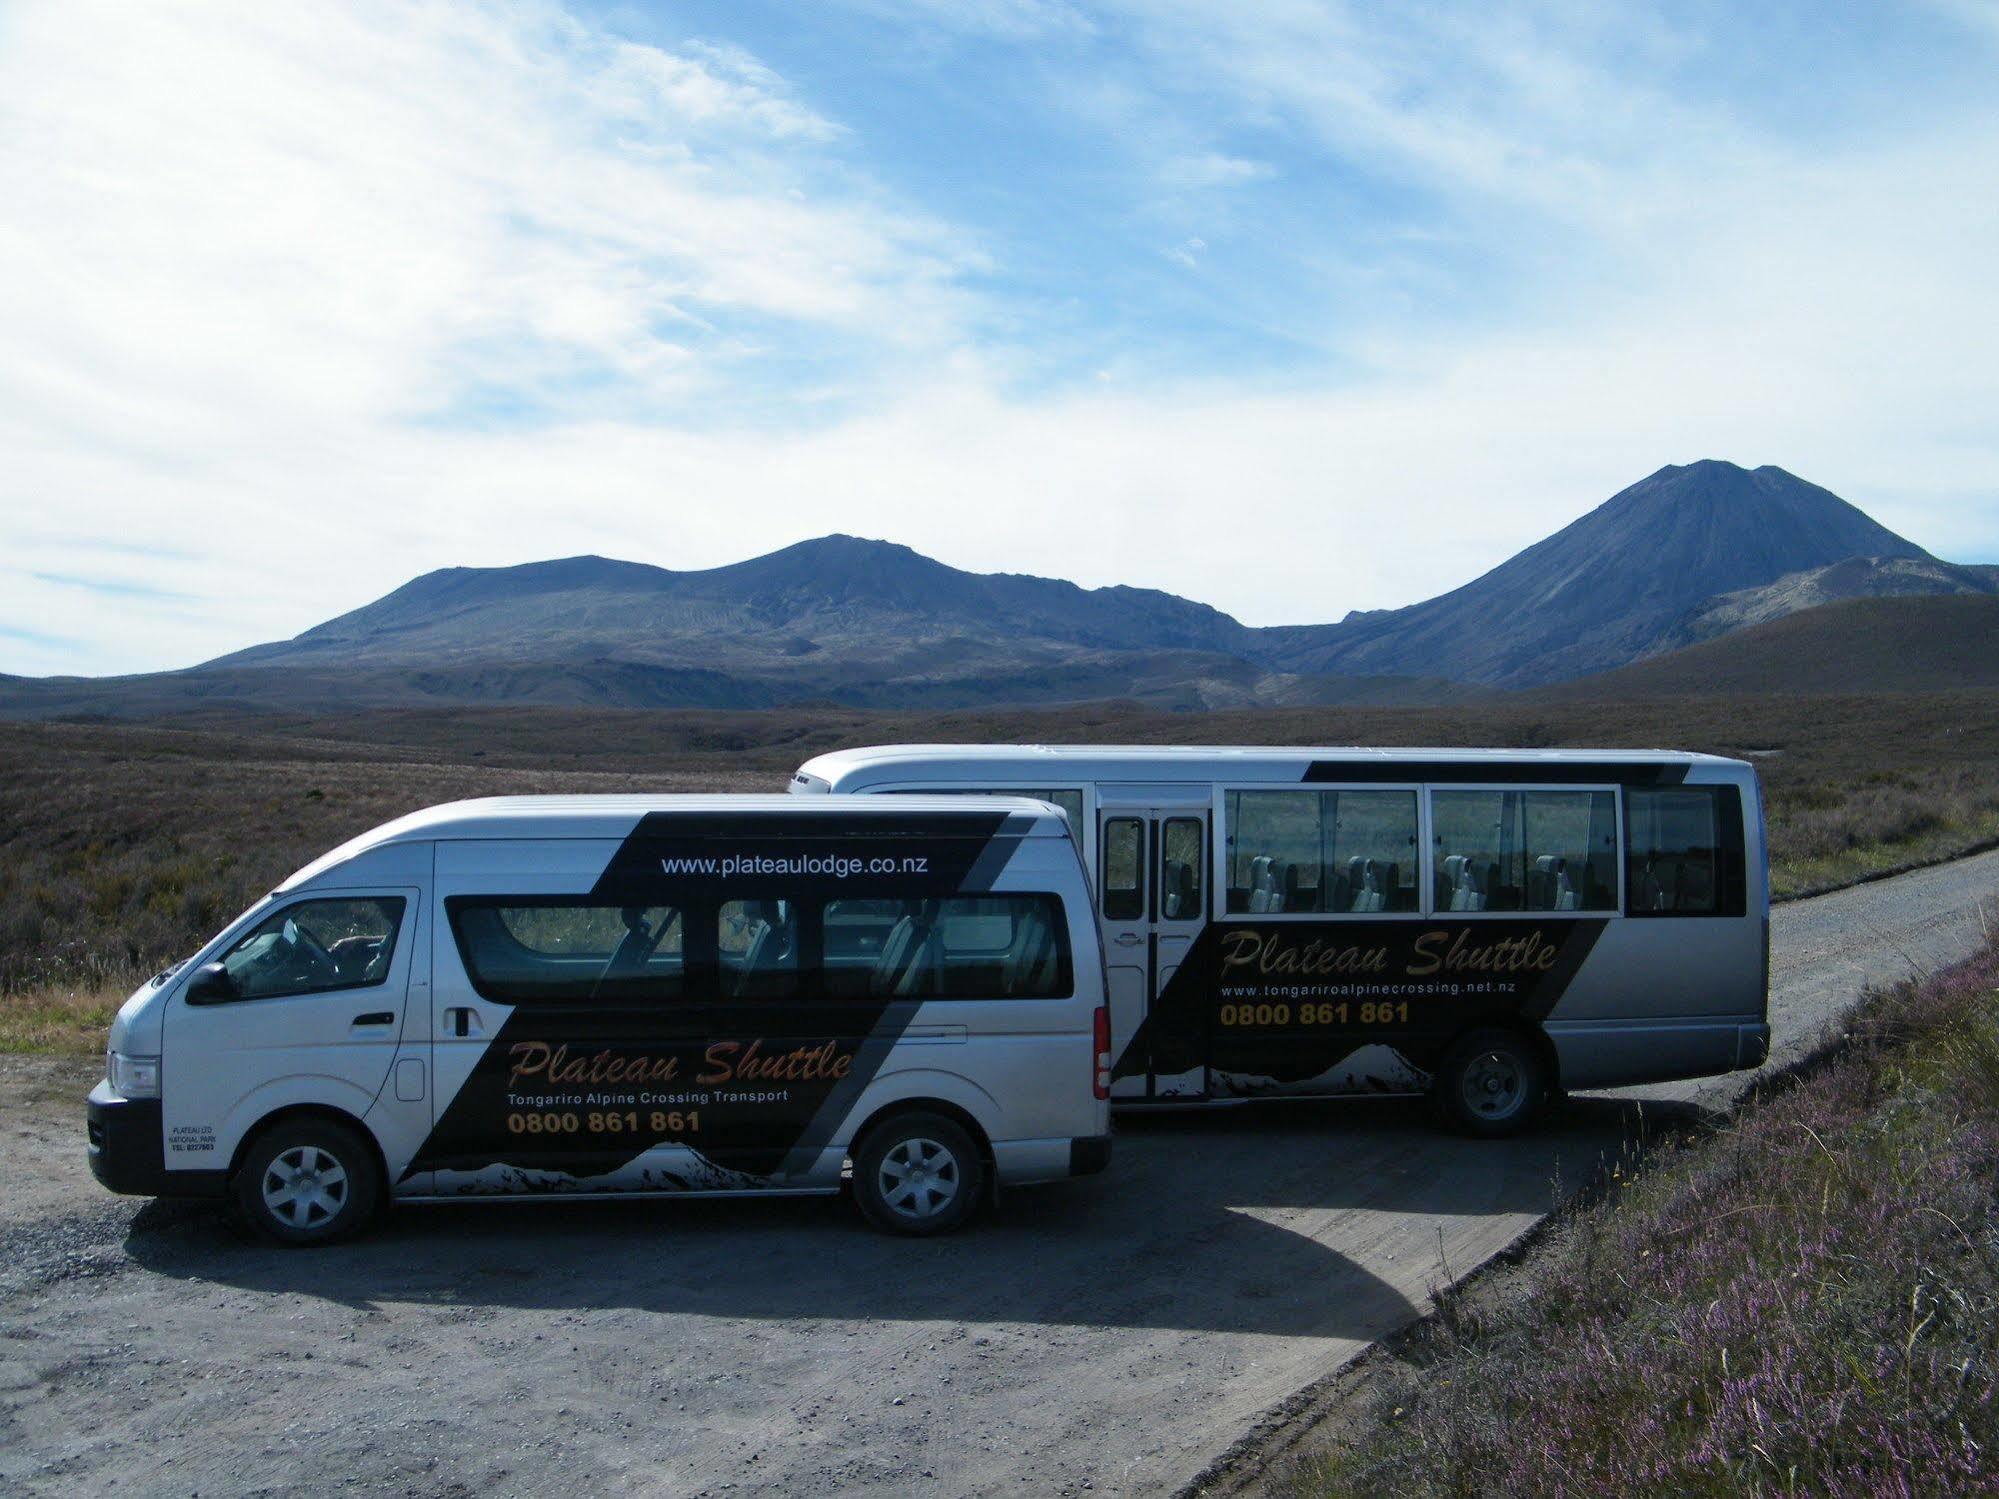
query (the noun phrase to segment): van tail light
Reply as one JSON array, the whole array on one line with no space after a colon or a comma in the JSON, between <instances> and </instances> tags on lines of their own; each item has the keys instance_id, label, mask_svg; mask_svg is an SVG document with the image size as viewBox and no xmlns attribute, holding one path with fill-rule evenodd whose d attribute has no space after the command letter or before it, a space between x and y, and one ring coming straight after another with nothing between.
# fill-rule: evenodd
<instances>
[{"instance_id":1,"label":"van tail light","mask_svg":"<svg viewBox=\"0 0 1999 1499\"><path fill-rule=\"evenodd\" d=\"M1112 1062L1109 1012L1106 1006L1098 1006L1094 1013L1094 1045L1093 1088L1095 1099L1109 1100Z\"/></svg>"}]
</instances>

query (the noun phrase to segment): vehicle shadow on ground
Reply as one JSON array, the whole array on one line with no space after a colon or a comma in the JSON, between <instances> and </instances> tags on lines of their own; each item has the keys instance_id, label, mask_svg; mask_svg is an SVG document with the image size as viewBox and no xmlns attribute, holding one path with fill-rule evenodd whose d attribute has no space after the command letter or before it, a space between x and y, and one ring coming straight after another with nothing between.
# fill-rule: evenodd
<instances>
[{"instance_id":1,"label":"vehicle shadow on ground","mask_svg":"<svg viewBox=\"0 0 1999 1499\"><path fill-rule=\"evenodd\" d=\"M1200 1330L1366 1340L1419 1314L1411 1295L1321 1240L1350 1237L1343 1212L1366 1213L1378 1239L1402 1219L1503 1216L1526 1223L1590 1180L1641 1135L1700 1123L1694 1107L1591 1098L1571 1101L1539 1131L1508 1141L1478 1141L1442 1135L1414 1102L1266 1103L1242 1108L1122 1118L1110 1174L1057 1186L1009 1191L966 1232L933 1241L885 1237L864 1228L850 1204L828 1198L602 1202L516 1199L401 1209L352 1244L298 1252L247 1241L218 1213L155 1205L137 1215L125 1243L133 1262L158 1274L264 1292L312 1295L364 1311L395 1304L560 1311L617 1308L718 1318L947 1321ZM1404 1286L1428 1254L1416 1295L1446 1279L1434 1239L1408 1238Z\"/></svg>"}]
</instances>

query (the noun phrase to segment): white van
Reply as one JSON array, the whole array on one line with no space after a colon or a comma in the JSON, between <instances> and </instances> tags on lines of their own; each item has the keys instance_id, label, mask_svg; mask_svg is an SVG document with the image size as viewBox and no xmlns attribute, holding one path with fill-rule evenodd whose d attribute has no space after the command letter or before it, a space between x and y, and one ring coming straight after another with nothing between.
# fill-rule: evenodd
<instances>
[{"instance_id":1,"label":"white van","mask_svg":"<svg viewBox=\"0 0 1999 1499\"><path fill-rule=\"evenodd\" d=\"M837 1193L846 1179L868 1220L887 1231L930 1235L961 1225L991 1188L1096 1173L1109 1163L1109 1033L1098 938L1083 867L1057 809L1022 798L507 797L430 808L365 834L301 870L179 967L148 982L123 1005L111 1028L106 1076L88 1099L89 1162L114 1192L231 1199L253 1226L280 1242L320 1244L356 1231L382 1202L526 1194Z\"/></svg>"}]
</instances>

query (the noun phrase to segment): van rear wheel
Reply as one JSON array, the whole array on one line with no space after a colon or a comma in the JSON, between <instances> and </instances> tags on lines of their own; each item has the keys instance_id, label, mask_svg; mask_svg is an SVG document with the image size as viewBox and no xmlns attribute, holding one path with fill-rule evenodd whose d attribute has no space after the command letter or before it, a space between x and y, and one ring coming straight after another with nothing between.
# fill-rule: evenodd
<instances>
[{"instance_id":1,"label":"van rear wheel","mask_svg":"<svg viewBox=\"0 0 1999 1499\"><path fill-rule=\"evenodd\" d=\"M372 1217L381 1193L380 1174L372 1152L354 1130L329 1120L308 1119L279 1124L254 1141L233 1182L236 1206L243 1219L263 1237L292 1246L313 1246L336 1242L357 1232Z\"/></svg>"},{"instance_id":2,"label":"van rear wheel","mask_svg":"<svg viewBox=\"0 0 1999 1499\"><path fill-rule=\"evenodd\" d=\"M1532 1040L1518 1032L1500 1027L1471 1031L1454 1043L1437 1068L1433 1085L1434 1097L1446 1117L1460 1130L1477 1137L1496 1138L1513 1134L1529 1123L1548 1101L1550 1090L1546 1066Z\"/></svg>"},{"instance_id":3,"label":"van rear wheel","mask_svg":"<svg viewBox=\"0 0 1999 1499\"><path fill-rule=\"evenodd\" d=\"M961 1126L939 1114L914 1112L898 1115L869 1130L854 1155L854 1197L864 1216L878 1230L910 1236L930 1236L948 1232L962 1225L978 1207L985 1188L985 1167L976 1145Z\"/></svg>"}]
</instances>

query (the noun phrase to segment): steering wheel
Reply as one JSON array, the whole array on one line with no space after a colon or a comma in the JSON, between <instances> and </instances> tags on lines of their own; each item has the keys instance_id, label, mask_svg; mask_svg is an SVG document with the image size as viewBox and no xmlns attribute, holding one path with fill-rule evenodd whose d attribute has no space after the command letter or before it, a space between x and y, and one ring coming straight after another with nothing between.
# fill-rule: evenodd
<instances>
[{"instance_id":1,"label":"steering wheel","mask_svg":"<svg viewBox=\"0 0 1999 1499\"><path fill-rule=\"evenodd\" d=\"M337 962L325 946L308 930L297 923L295 919L288 918L283 929L283 934L287 942L305 961L308 966L322 970L329 975L337 977L339 972Z\"/></svg>"}]
</instances>

